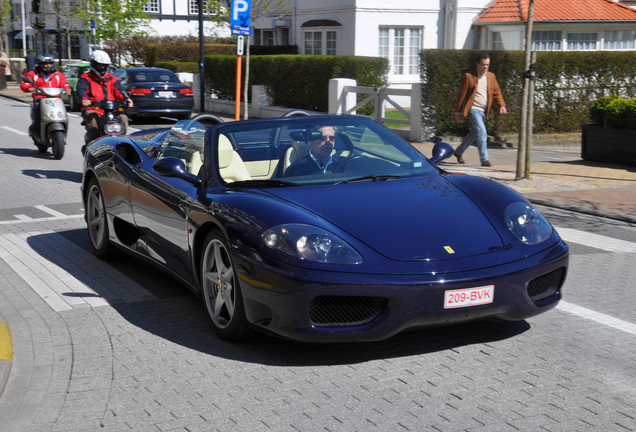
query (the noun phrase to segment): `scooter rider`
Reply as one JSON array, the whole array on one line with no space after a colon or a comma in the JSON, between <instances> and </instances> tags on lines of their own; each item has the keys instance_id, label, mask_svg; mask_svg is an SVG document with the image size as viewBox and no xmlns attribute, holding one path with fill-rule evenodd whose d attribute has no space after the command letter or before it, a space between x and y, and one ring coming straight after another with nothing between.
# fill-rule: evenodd
<instances>
[{"instance_id":1,"label":"scooter rider","mask_svg":"<svg viewBox=\"0 0 636 432\"><path fill-rule=\"evenodd\" d=\"M98 121L99 117L103 115L103 109L91 105L97 101L112 100L122 102L128 99L127 105L130 107L133 105L132 100L128 98L125 89L118 78L108 72L108 67L111 63L110 56L105 52L101 50L95 50L90 57L90 71L82 74L77 83L76 89L82 105L83 123L86 129L88 141L89 142L99 137L99 128ZM127 132L128 122L128 117L124 114L119 115L124 125L124 132ZM82 146L83 153L86 146Z\"/></svg>"},{"instance_id":2,"label":"scooter rider","mask_svg":"<svg viewBox=\"0 0 636 432\"><path fill-rule=\"evenodd\" d=\"M33 106L31 114L32 118L32 122L29 131L32 136L38 133L40 122L40 99L46 96L34 91L40 87L49 87L64 88L67 95L71 95L71 87L69 86L65 77L61 72L57 72L53 66L54 60L53 56L47 53L43 53L38 56L35 69L24 74L23 80L20 85L21 90L25 92L33 92L32 96L33 100Z\"/></svg>"}]
</instances>

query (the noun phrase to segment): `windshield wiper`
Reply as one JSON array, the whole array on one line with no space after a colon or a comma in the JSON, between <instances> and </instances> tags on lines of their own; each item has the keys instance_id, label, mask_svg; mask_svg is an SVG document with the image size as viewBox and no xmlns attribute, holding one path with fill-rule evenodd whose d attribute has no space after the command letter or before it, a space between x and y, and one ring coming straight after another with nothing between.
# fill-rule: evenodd
<instances>
[{"instance_id":1,"label":"windshield wiper","mask_svg":"<svg viewBox=\"0 0 636 432\"><path fill-rule=\"evenodd\" d=\"M233 182L229 185L234 186L261 187L285 187L298 186L298 184L290 182L274 179L262 179L260 180L244 180Z\"/></svg>"},{"instance_id":2,"label":"windshield wiper","mask_svg":"<svg viewBox=\"0 0 636 432\"><path fill-rule=\"evenodd\" d=\"M345 180L336 183L336 184L351 183L357 182L374 181L382 181L395 179L402 178L402 176L396 175L366 175L368 176L363 176Z\"/></svg>"}]
</instances>

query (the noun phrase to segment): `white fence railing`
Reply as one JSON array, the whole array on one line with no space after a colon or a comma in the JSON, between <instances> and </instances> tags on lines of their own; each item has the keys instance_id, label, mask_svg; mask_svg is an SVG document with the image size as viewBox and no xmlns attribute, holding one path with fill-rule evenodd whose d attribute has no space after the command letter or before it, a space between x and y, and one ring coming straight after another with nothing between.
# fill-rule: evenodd
<instances>
[{"instance_id":1,"label":"white fence railing","mask_svg":"<svg viewBox=\"0 0 636 432\"><path fill-rule=\"evenodd\" d=\"M373 119L381 123L405 124L406 128L394 128L399 133L412 141L421 141L423 132L422 123L421 100L421 89L419 83L411 84L411 88L369 87L357 86L355 80L343 78L330 79L329 90L329 114L355 114L357 110L368 104L373 103L374 110ZM395 109L406 118L386 118L387 107ZM363 99L357 102L357 94L369 95ZM397 96L400 100L405 102L400 103L391 96Z\"/></svg>"}]
</instances>

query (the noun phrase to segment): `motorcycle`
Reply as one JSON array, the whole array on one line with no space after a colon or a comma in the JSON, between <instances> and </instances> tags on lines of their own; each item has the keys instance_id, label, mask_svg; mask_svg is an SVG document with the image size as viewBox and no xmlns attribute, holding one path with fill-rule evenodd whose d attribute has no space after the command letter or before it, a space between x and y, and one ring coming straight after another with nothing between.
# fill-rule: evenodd
<instances>
[{"instance_id":1,"label":"motorcycle","mask_svg":"<svg viewBox=\"0 0 636 432\"><path fill-rule=\"evenodd\" d=\"M124 123L120 116L125 112L126 101L123 103L116 101L109 100L105 101L100 101L94 102L90 105L101 108L103 110L104 114L98 118L98 124L99 136L110 135L123 135L125 131ZM85 144L88 144L88 134L85 134Z\"/></svg>"},{"instance_id":2,"label":"motorcycle","mask_svg":"<svg viewBox=\"0 0 636 432\"><path fill-rule=\"evenodd\" d=\"M65 142L68 129L68 118L64 102L60 97L61 93L64 92L64 88L46 87L39 87L34 91L45 96L39 100L40 112L40 117L39 126L36 130L36 121L34 109L32 109L32 123L29 129L29 133L40 153L45 153L50 146L52 150L55 159L62 159L65 149Z\"/></svg>"}]
</instances>

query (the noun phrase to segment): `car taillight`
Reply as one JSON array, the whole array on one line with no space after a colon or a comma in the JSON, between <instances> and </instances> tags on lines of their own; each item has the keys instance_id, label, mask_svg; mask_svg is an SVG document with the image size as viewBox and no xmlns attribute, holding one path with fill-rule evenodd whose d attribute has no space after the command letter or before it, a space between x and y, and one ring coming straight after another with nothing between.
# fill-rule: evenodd
<instances>
[{"instance_id":1,"label":"car taillight","mask_svg":"<svg viewBox=\"0 0 636 432\"><path fill-rule=\"evenodd\" d=\"M134 88L132 89L131 90L131 95L136 96L142 96L146 95L151 94L151 90L143 88Z\"/></svg>"},{"instance_id":2,"label":"car taillight","mask_svg":"<svg viewBox=\"0 0 636 432\"><path fill-rule=\"evenodd\" d=\"M193 94L193 90L190 88L185 88L180 90L180 93L186 96L192 96Z\"/></svg>"}]
</instances>

